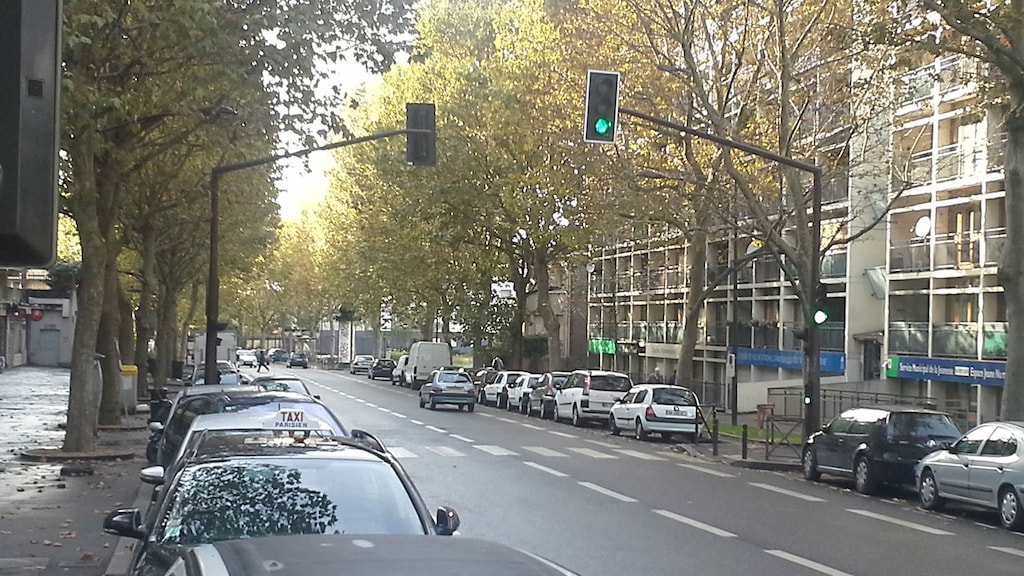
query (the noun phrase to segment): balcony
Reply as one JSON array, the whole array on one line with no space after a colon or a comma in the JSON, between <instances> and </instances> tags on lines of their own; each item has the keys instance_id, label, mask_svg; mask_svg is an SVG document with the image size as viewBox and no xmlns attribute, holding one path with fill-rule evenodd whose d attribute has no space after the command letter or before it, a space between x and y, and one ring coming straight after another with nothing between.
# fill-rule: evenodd
<instances>
[{"instance_id":1,"label":"balcony","mask_svg":"<svg viewBox=\"0 0 1024 576\"><path fill-rule=\"evenodd\" d=\"M928 355L928 338L930 327L929 322L891 322L889 326L889 353L895 354Z\"/></svg>"},{"instance_id":2,"label":"balcony","mask_svg":"<svg viewBox=\"0 0 1024 576\"><path fill-rule=\"evenodd\" d=\"M841 352L845 351L846 338L845 334L846 328L845 323L841 322L829 322L820 326L818 329L820 336L820 346L822 351L834 351Z\"/></svg>"},{"instance_id":3,"label":"balcony","mask_svg":"<svg viewBox=\"0 0 1024 576\"><path fill-rule=\"evenodd\" d=\"M978 346L978 328L977 323L946 323L933 325L933 355L960 358L977 358Z\"/></svg>"},{"instance_id":4,"label":"balcony","mask_svg":"<svg viewBox=\"0 0 1024 576\"><path fill-rule=\"evenodd\" d=\"M899 241L894 241L890 249L890 255L889 272L915 272L926 271L930 269L930 247L926 239L916 238L911 240Z\"/></svg>"},{"instance_id":5,"label":"balcony","mask_svg":"<svg viewBox=\"0 0 1024 576\"><path fill-rule=\"evenodd\" d=\"M989 172L997 171L1002 169L1005 157L1007 137L1007 133L1000 133L991 137L987 143L988 153L988 168Z\"/></svg>"},{"instance_id":6,"label":"balcony","mask_svg":"<svg viewBox=\"0 0 1024 576\"><path fill-rule=\"evenodd\" d=\"M679 343L682 333L683 326L681 322L671 321L657 321L648 323L648 334L647 341L655 343L665 343L674 344Z\"/></svg>"},{"instance_id":7,"label":"balcony","mask_svg":"<svg viewBox=\"0 0 1024 576\"><path fill-rule=\"evenodd\" d=\"M728 335L728 326L724 325L709 325L704 329L705 336L704 340L707 345L718 346L726 346Z\"/></svg>"},{"instance_id":8,"label":"balcony","mask_svg":"<svg viewBox=\"0 0 1024 576\"><path fill-rule=\"evenodd\" d=\"M1007 356L1006 338L1007 322L990 322L982 324L983 338L983 358L987 360L1006 360Z\"/></svg>"},{"instance_id":9,"label":"balcony","mask_svg":"<svg viewBox=\"0 0 1024 576\"><path fill-rule=\"evenodd\" d=\"M758 324L752 327L753 336L752 347L766 349L779 349L779 337L780 329L776 323L768 323L766 324ZM741 331L745 328L741 325Z\"/></svg>"},{"instance_id":10,"label":"balcony","mask_svg":"<svg viewBox=\"0 0 1024 576\"><path fill-rule=\"evenodd\" d=\"M754 283L776 282L781 280L781 265L777 260L771 259L757 259L754 264Z\"/></svg>"},{"instance_id":11,"label":"balcony","mask_svg":"<svg viewBox=\"0 0 1024 576\"><path fill-rule=\"evenodd\" d=\"M616 339L616 324L609 322L605 323L597 322L592 322L588 324L588 339Z\"/></svg>"},{"instance_id":12,"label":"balcony","mask_svg":"<svg viewBox=\"0 0 1024 576\"><path fill-rule=\"evenodd\" d=\"M821 269L821 278L845 278L847 274L847 261L848 255L845 250L840 252L832 252L825 255L822 260Z\"/></svg>"},{"instance_id":13,"label":"balcony","mask_svg":"<svg viewBox=\"0 0 1024 576\"><path fill-rule=\"evenodd\" d=\"M935 244L935 269L975 269L981 265L980 235L967 232L940 234L936 235Z\"/></svg>"},{"instance_id":14,"label":"balcony","mask_svg":"<svg viewBox=\"0 0 1024 576\"><path fill-rule=\"evenodd\" d=\"M1006 242L1006 228L993 228L985 231L985 251L984 264L987 266L993 266L998 265Z\"/></svg>"},{"instance_id":15,"label":"balcony","mask_svg":"<svg viewBox=\"0 0 1024 576\"><path fill-rule=\"evenodd\" d=\"M849 195L849 177L847 173L836 174L834 178L824 183L822 189L822 202L825 204L848 201Z\"/></svg>"}]
</instances>

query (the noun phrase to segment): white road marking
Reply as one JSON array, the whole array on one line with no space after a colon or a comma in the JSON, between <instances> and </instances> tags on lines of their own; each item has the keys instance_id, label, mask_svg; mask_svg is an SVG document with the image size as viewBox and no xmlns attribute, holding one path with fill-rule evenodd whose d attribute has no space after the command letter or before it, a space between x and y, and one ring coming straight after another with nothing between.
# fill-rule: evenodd
<instances>
[{"instance_id":1,"label":"white road marking","mask_svg":"<svg viewBox=\"0 0 1024 576\"><path fill-rule=\"evenodd\" d=\"M480 450L496 456L517 456L518 453L499 446L491 445L474 445L473 447Z\"/></svg>"},{"instance_id":2,"label":"white road marking","mask_svg":"<svg viewBox=\"0 0 1024 576\"><path fill-rule=\"evenodd\" d=\"M478 412L476 413L480 416L491 418L494 418L495 416L491 414L489 414L485 412Z\"/></svg>"},{"instance_id":3,"label":"white road marking","mask_svg":"<svg viewBox=\"0 0 1024 576\"><path fill-rule=\"evenodd\" d=\"M594 458L601 459L616 459L617 456L600 452L589 448L585 448L569 447L568 450L587 456Z\"/></svg>"},{"instance_id":4,"label":"white road marking","mask_svg":"<svg viewBox=\"0 0 1024 576\"><path fill-rule=\"evenodd\" d=\"M1024 558L1024 551L1018 549L1006 547L993 546L989 546L990 549L1012 555Z\"/></svg>"},{"instance_id":5,"label":"white road marking","mask_svg":"<svg viewBox=\"0 0 1024 576\"><path fill-rule=\"evenodd\" d=\"M690 526L710 533L722 537L732 538L737 536L730 532L678 514L667 510L654 510L655 513L665 517Z\"/></svg>"},{"instance_id":6,"label":"white road marking","mask_svg":"<svg viewBox=\"0 0 1024 576\"><path fill-rule=\"evenodd\" d=\"M637 500L628 496L619 493L597 485L589 482L582 482L581 480L580 485L597 492L624 502L637 502Z\"/></svg>"},{"instance_id":7,"label":"white road marking","mask_svg":"<svg viewBox=\"0 0 1024 576\"><path fill-rule=\"evenodd\" d=\"M474 443L475 441L466 437L460 435L454 434L450 434L451 437L458 440L468 443Z\"/></svg>"},{"instance_id":8,"label":"white road marking","mask_svg":"<svg viewBox=\"0 0 1024 576\"><path fill-rule=\"evenodd\" d=\"M544 428L532 424L524 423L520 423L521 426L525 428L536 430L544 430Z\"/></svg>"},{"instance_id":9,"label":"white road marking","mask_svg":"<svg viewBox=\"0 0 1024 576\"><path fill-rule=\"evenodd\" d=\"M419 457L414 453L407 449L400 447L388 447L388 451L397 458L402 459L412 458Z\"/></svg>"},{"instance_id":10,"label":"white road marking","mask_svg":"<svg viewBox=\"0 0 1024 576\"><path fill-rule=\"evenodd\" d=\"M555 435L566 438L570 438L574 439L578 438L578 436L571 434L563 432L552 430L548 430L549 433Z\"/></svg>"},{"instance_id":11,"label":"white road marking","mask_svg":"<svg viewBox=\"0 0 1024 576\"><path fill-rule=\"evenodd\" d=\"M358 402L366 404L366 400L365 400L361 398L353 398Z\"/></svg>"},{"instance_id":12,"label":"white road marking","mask_svg":"<svg viewBox=\"0 0 1024 576\"><path fill-rule=\"evenodd\" d=\"M769 554L829 576L851 576L850 574L813 561L781 550L764 550Z\"/></svg>"},{"instance_id":13,"label":"white road marking","mask_svg":"<svg viewBox=\"0 0 1024 576\"><path fill-rule=\"evenodd\" d=\"M425 428L436 432L445 434L449 433L445 430L431 425L426 425Z\"/></svg>"},{"instance_id":14,"label":"white road marking","mask_svg":"<svg viewBox=\"0 0 1024 576\"><path fill-rule=\"evenodd\" d=\"M511 423L515 424L519 422L516 421L508 418L501 417L497 417L498 420L504 422Z\"/></svg>"},{"instance_id":15,"label":"white road marking","mask_svg":"<svg viewBox=\"0 0 1024 576\"><path fill-rule=\"evenodd\" d=\"M448 447L440 446L435 447L429 446L425 446L425 448L441 456L450 457L457 457L464 456L464 454L454 449Z\"/></svg>"},{"instance_id":16,"label":"white road marking","mask_svg":"<svg viewBox=\"0 0 1024 576\"><path fill-rule=\"evenodd\" d=\"M708 474L719 477L727 478L736 477L737 475L719 471L713 469L695 465L689 464L679 463L678 466Z\"/></svg>"},{"instance_id":17,"label":"white road marking","mask_svg":"<svg viewBox=\"0 0 1024 576\"><path fill-rule=\"evenodd\" d=\"M657 461L664 460L664 458L657 456L638 451L626 449L615 449L614 451L624 455L630 456L645 460L653 460Z\"/></svg>"},{"instance_id":18,"label":"white road marking","mask_svg":"<svg viewBox=\"0 0 1024 576\"><path fill-rule=\"evenodd\" d=\"M543 456L554 457L567 457L568 455L559 452L545 447L535 446L523 446L523 449L536 453Z\"/></svg>"},{"instance_id":19,"label":"white road marking","mask_svg":"<svg viewBox=\"0 0 1024 576\"><path fill-rule=\"evenodd\" d=\"M825 500L821 498L812 496L795 491L790 490L763 483L757 483L751 482L750 485L770 491L800 499L810 502L825 502Z\"/></svg>"},{"instance_id":20,"label":"white road marking","mask_svg":"<svg viewBox=\"0 0 1024 576\"><path fill-rule=\"evenodd\" d=\"M423 425L424 423L415 419L410 419L410 422L417 425Z\"/></svg>"},{"instance_id":21,"label":"white road marking","mask_svg":"<svg viewBox=\"0 0 1024 576\"><path fill-rule=\"evenodd\" d=\"M407 416L403 414L395 412L392 412L392 416L393 415L400 418L407 418Z\"/></svg>"},{"instance_id":22,"label":"white road marking","mask_svg":"<svg viewBox=\"0 0 1024 576\"><path fill-rule=\"evenodd\" d=\"M379 410L385 413L390 413L391 411L391 410L381 406L376 408Z\"/></svg>"},{"instance_id":23,"label":"white road marking","mask_svg":"<svg viewBox=\"0 0 1024 576\"><path fill-rule=\"evenodd\" d=\"M916 523L903 520L872 512L866 510L852 509L847 509L847 511L860 515L901 526L917 530L923 532L935 535L954 535L953 533Z\"/></svg>"},{"instance_id":24,"label":"white road marking","mask_svg":"<svg viewBox=\"0 0 1024 576\"><path fill-rule=\"evenodd\" d=\"M369 407L377 408L379 406L373 403L367 402L366 402L366 405Z\"/></svg>"},{"instance_id":25,"label":"white road marking","mask_svg":"<svg viewBox=\"0 0 1024 576\"><path fill-rule=\"evenodd\" d=\"M615 448L619 446L618 444L589 439L585 439L585 441L594 444L604 447Z\"/></svg>"},{"instance_id":26,"label":"white road marking","mask_svg":"<svg viewBox=\"0 0 1024 576\"><path fill-rule=\"evenodd\" d=\"M526 465L536 469L547 473L557 477L568 477L569 475L565 473L549 468L540 464L528 461L523 461Z\"/></svg>"}]
</instances>

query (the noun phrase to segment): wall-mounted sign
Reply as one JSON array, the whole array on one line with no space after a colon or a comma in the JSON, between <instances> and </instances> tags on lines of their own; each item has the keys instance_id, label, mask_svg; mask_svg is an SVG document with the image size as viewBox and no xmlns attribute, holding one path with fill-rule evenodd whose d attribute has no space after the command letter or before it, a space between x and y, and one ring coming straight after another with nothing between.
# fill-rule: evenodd
<instances>
[{"instance_id":1,"label":"wall-mounted sign","mask_svg":"<svg viewBox=\"0 0 1024 576\"><path fill-rule=\"evenodd\" d=\"M799 371L803 370L803 352L795 350L736 348L736 365L742 365L775 368L782 368L790 370ZM846 370L846 353L823 351L820 354L820 369L822 373L837 374L844 374Z\"/></svg>"},{"instance_id":2,"label":"wall-mounted sign","mask_svg":"<svg viewBox=\"0 0 1024 576\"><path fill-rule=\"evenodd\" d=\"M1003 386L1005 381L1006 362L979 361L941 358L900 356L892 355L887 363L886 376L890 378L902 378L941 381L990 386Z\"/></svg>"}]
</instances>

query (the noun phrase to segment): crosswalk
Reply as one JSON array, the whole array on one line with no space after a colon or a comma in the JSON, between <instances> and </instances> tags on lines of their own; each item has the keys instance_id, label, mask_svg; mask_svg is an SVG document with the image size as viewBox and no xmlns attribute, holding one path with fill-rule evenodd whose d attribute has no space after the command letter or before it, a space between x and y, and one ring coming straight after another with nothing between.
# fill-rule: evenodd
<instances>
[{"instance_id":1,"label":"crosswalk","mask_svg":"<svg viewBox=\"0 0 1024 576\"><path fill-rule=\"evenodd\" d=\"M388 450L399 460L415 458L423 456L457 458L480 452L493 456L520 456L525 452L535 456L550 458L568 458L574 456L600 460L621 459L635 459L649 461L663 461L669 458L634 450L629 450L614 448L603 450L586 447L568 447L556 450L545 446L520 446L512 449L496 445L472 444L465 449L458 449L446 446L430 445L417 446L401 445L389 445Z\"/></svg>"}]
</instances>

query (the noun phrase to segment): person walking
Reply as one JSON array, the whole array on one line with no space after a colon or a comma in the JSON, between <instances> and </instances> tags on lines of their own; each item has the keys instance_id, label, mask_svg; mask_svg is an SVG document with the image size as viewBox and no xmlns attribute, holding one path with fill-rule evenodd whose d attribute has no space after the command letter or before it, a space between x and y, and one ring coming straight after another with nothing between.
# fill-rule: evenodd
<instances>
[{"instance_id":1,"label":"person walking","mask_svg":"<svg viewBox=\"0 0 1024 576\"><path fill-rule=\"evenodd\" d=\"M257 364L258 362L257 372L261 372L263 368L267 368L268 371L270 371L269 365L267 361L267 356L264 350L260 349L257 353Z\"/></svg>"}]
</instances>

